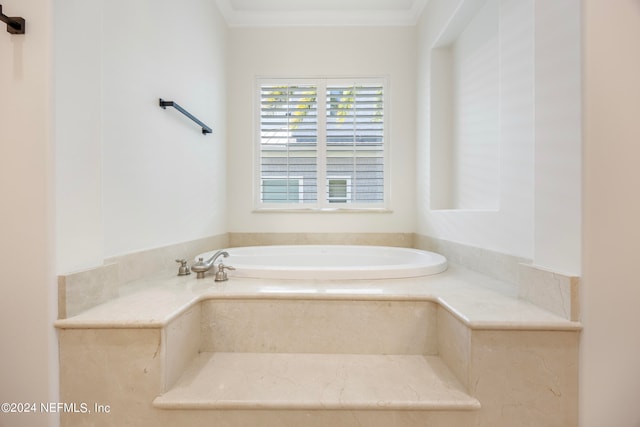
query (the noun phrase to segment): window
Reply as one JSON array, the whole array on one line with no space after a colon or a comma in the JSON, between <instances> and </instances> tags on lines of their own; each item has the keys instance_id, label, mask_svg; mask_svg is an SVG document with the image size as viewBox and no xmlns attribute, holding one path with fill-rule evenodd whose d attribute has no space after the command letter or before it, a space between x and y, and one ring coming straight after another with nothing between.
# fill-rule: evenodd
<instances>
[{"instance_id":1,"label":"window","mask_svg":"<svg viewBox=\"0 0 640 427\"><path fill-rule=\"evenodd\" d=\"M307 80L261 80L259 82L259 109L258 168L259 208L297 209L304 208L318 209L329 208L385 208L388 181L386 170L386 140L384 106L385 100L385 85L382 79L349 81L329 79Z\"/></svg>"},{"instance_id":2,"label":"window","mask_svg":"<svg viewBox=\"0 0 640 427\"><path fill-rule=\"evenodd\" d=\"M284 202L300 202L303 198L303 189L304 187L302 178L291 178L283 177L281 178L263 178L261 193L263 203Z\"/></svg>"},{"instance_id":3,"label":"window","mask_svg":"<svg viewBox=\"0 0 640 427\"><path fill-rule=\"evenodd\" d=\"M350 178L343 178L339 179L333 178L328 180L328 199L329 203L346 203L351 197L351 187Z\"/></svg>"}]
</instances>

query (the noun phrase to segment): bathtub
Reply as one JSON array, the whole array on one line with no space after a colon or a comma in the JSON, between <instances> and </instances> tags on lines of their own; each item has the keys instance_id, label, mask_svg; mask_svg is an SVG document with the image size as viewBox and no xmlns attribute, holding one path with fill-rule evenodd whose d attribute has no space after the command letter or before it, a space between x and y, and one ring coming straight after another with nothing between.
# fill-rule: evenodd
<instances>
[{"instance_id":1,"label":"bathtub","mask_svg":"<svg viewBox=\"0 0 640 427\"><path fill-rule=\"evenodd\" d=\"M447 259L443 256L432 252L406 248L375 246L322 245L280 245L278 246L264 246L242 247L226 249L230 256L223 259L225 265L233 266L235 270L229 271L229 277L241 277L275 279L308 279L331 280L374 279L392 279L424 276L436 274L447 269ZM209 258L215 251L200 254L196 258Z\"/></svg>"}]
</instances>

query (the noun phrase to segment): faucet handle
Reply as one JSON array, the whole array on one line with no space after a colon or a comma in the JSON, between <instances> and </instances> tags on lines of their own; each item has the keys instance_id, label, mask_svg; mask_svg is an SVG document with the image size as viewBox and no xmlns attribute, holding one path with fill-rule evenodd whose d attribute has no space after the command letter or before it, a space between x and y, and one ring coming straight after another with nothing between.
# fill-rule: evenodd
<instances>
[{"instance_id":1,"label":"faucet handle","mask_svg":"<svg viewBox=\"0 0 640 427\"><path fill-rule=\"evenodd\" d=\"M225 264L221 263L219 264L218 265L218 270L215 275L215 281L219 282L222 281L226 281L229 279L225 270L235 270L235 268L231 266L223 265Z\"/></svg>"},{"instance_id":2,"label":"faucet handle","mask_svg":"<svg viewBox=\"0 0 640 427\"><path fill-rule=\"evenodd\" d=\"M187 264L187 260L185 259L176 259L175 261L180 264L178 272L178 276L180 276L189 275L191 272Z\"/></svg>"}]
</instances>

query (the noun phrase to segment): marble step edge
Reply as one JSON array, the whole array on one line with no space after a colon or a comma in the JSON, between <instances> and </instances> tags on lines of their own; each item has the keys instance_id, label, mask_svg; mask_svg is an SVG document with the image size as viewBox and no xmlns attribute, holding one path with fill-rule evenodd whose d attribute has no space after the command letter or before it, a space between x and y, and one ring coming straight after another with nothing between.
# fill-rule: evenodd
<instances>
[{"instance_id":1,"label":"marble step edge","mask_svg":"<svg viewBox=\"0 0 640 427\"><path fill-rule=\"evenodd\" d=\"M174 386L153 401L153 407L169 410L384 410L411 411L471 411L480 409L480 401L470 396L438 356L394 355L306 354L274 353L200 353ZM216 395L223 387L244 387L245 391L233 390ZM376 383L387 383L381 390ZM267 387L272 387L273 392L264 393Z\"/></svg>"}]
</instances>

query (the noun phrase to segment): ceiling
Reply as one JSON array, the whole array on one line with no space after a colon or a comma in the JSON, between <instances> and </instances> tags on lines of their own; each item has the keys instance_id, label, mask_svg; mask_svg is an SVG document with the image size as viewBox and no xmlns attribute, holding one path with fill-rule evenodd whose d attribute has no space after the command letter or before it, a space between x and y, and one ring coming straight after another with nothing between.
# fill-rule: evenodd
<instances>
[{"instance_id":1,"label":"ceiling","mask_svg":"<svg viewBox=\"0 0 640 427\"><path fill-rule=\"evenodd\" d=\"M415 25L428 0L215 0L228 25L235 27L304 26L366 26Z\"/></svg>"}]
</instances>

